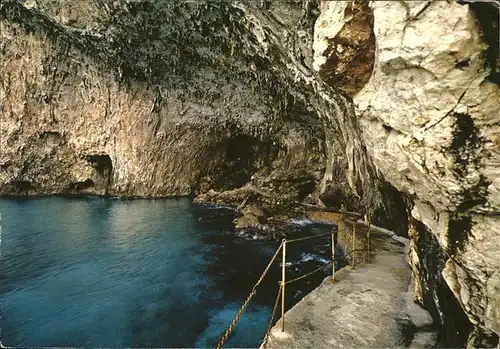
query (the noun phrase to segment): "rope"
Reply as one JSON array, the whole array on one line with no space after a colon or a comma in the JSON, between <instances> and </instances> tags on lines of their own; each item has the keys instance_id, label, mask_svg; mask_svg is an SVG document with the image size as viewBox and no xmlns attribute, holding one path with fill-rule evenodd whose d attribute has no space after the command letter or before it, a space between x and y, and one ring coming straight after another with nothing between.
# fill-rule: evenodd
<instances>
[{"instance_id":1,"label":"rope","mask_svg":"<svg viewBox=\"0 0 500 349\"><path fill-rule=\"evenodd\" d=\"M331 232L322 234L282 241L272 258L252 289L250 293L238 311L235 317L222 336L215 349L221 349L225 342L226 342L250 301L256 293L256 290L264 278L285 243L297 242L315 238L318 238L326 236L331 236ZM330 267L334 261L333 261L308 273L291 280L287 281L283 284L280 281L280 286L269 323L265 337L264 336L263 347L266 348L272 324L276 311L279 299L282 294L284 286L305 278L319 271ZM369 249L355 249L343 256L346 257L357 251L369 251Z\"/></svg>"},{"instance_id":2,"label":"rope","mask_svg":"<svg viewBox=\"0 0 500 349\"><path fill-rule=\"evenodd\" d=\"M229 336L234 329L235 325L236 325L253 296L256 294L256 290L259 285L267 273L282 247L283 247L284 241L282 241L277 250L271 259L264 271L261 275L252 289L252 290L240 308L235 317L222 336L216 347L218 349L222 348L222 347L229 337Z\"/></svg>"},{"instance_id":3,"label":"rope","mask_svg":"<svg viewBox=\"0 0 500 349\"><path fill-rule=\"evenodd\" d=\"M353 249L355 250L351 250L348 254L344 254L344 257L347 257L351 255L352 253L357 252L370 251L367 249Z\"/></svg>"},{"instance_id":4,"label":"rope","mask_svg":"<svg viewBox=\"0 0 500 349\"><path fill-rule=\"evenodd\" d=\"M329 262L329 263L314 270L308 273L291 280L285 282L285 285L300 280L309 276L321 270L331 266L332 262Z\"/></svg>"},{"instance_id":5,"label":"rope","mask_svg":"<svg viewBox=\"0 0 500 349\"><path fill-rule=\"evenodd\" d=\"M331 266L332 264L332 262L328 262L330 263L324 265L324 266L319 267L316 269L308 273L293 279L285 282L285 285L291 283L292 283L307 277L321 270ZM355 252L368 251L368 249L356 249L344 255L344 257L348 257L350 255Z\"/></svg>"},{"instance_id":6,"label":"rope","mask_svg":"<svg viewBox=\"0 0 500 349\"><path fill-rule=\"evenodd\" d=\"M331 232L330 232L328 233L327 233L316 235L300 238L288 240L286 241L288 245L288 243L301 241L310 239L317 238L325 236L331 236Z\"/></svg>"},{"instance_id":7,"label":"rope","mask_svg":"<svg viewBox=\"0 0 500 349\"><path fill-rule=\"evenodd\" d=\"M322 207L315 205L304 203L299 203L303 206L308 207L314 209L318 211L329 212L343 214L341 213L348 214L362 216L362 214L358 212L337 210L333 208Z\"/></svg>"},{"instance_id":8,"label":"rope","mask_svg":"<svg viewBox=\"0 0 500 349\"><path fill-rule=\"evenodd\" d=\"M280 286L278 291L277 296L272 313L272 314L269 321L268 326L265 337L264 338L263 344L263 348L266 348L271 330L273 322L281 294L282 294L283 286L280 281Z\"/></svg>"}]
</instances>

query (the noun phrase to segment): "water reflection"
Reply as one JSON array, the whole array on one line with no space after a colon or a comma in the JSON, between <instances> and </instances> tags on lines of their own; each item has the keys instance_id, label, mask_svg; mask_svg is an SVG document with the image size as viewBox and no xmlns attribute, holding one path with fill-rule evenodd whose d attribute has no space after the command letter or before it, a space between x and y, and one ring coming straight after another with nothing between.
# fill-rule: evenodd
<instances>
[{"instance_id":1,"label":"water reflection","mask_svg":"<svg viewBox=\"0 0 500 349\"><path fill-rule=\"evenodd\" d=\"M220 335L230 322L277 247L278 242L242 240L233 235L231 222L235 215L234 211L193 206L187 199L169 200L125 200L94 198L72 198L50 197L33 199L0 199L2 218L2 238L0 272L2 342L9 346L170 347L203 347L215 345ZM281 270L276 265L265 280L227 345L231 347L256 347L263 336L275 297ZM321 258L328 259L329 244L325 241L316 246L312 244L308 261L297 251L290 250L290 273L301 273L308 263L313 267L322 264ZM301 295L318 284L324 275L319 275L289 292L288 307L299 300ZM325 232L329 227L304 227L310 233Z\"/></svg>"}]
</instances>

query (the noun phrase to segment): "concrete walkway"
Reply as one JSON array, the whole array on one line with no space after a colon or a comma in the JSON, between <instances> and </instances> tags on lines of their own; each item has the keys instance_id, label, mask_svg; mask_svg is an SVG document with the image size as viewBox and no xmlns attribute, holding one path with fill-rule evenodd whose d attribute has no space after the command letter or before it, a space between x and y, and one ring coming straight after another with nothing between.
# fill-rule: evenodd
<instances>
[{"instance_id":1,"label":"concrete walkway","mask_svg":"<svg viewBox=\"0 0 500 349\"><path fill-rule=\"evenodd\" d=\"M354 269L349 267L341 269L336 275L338 282L332 283L330 277L326 278L319 287L305 297L285 314L285 332L281 333L280 320L272 331L266 348L313 348L317 349L328 348L379 348L410 347L413 339L419 341L414 343L417 347L423 347L435 340L435 333L419 333L419 327L424 331L432 322L428 313L413 303L410 284L410 270L405 259L404 245L387 236L374 237L375 253L371 264L358 266Z\"/></svg>"}]
</instances>

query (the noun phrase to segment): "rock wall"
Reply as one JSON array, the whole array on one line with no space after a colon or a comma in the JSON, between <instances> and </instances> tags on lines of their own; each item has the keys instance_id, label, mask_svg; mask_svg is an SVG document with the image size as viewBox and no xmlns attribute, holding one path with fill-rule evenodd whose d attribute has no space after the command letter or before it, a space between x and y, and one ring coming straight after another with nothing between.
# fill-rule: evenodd
<instances>
[{"instance_id":1,"label":"rock wall","mask_svg":"<svg viewBox=\"0 0 500 349\"><path fill-rule=\"evenodd\" d=\"M87 194L133 196L163 196L203 194L212 189L217 195L203 197L216 202L241 187L249 188L270 207L285 202L294 203L306 199L316 201L321 193L325 200L339 194L351 209L383 203L378 191L376 170L366 154L351 101L334 88L315 78L312 72L314 22L319 13L316 2L154 2L85 0L76 4L66 1L12 1L2 2L2 78L1 85L2 105L0 193L19 195L57 194ZM240 197L237 190L231 203Z\"/></svg>"},{"instance_id":2,"label":"rock wall","mask_svg":"<svg viewBox=\"0 0 500 349\"><path fill-rule=\"evenodd\" d=\"M345 2L323 2L321 15L316 23L315 44L315 68L322 77L334 74L335 79L325 81L339 85L352 96L368 150L375 164L388 181L412 200L411 219L415 221L410 234L412 238L411 263L417 279L416 298L429 308L434 308L435 318L451 330L446 335L451 339L456 338L455 346L467 339L471 326L475 329L470 338L472 345L496 345L500 331L500 221L499 217L500 151L500 95L498 73L498 2L462 4L442 1L374 1L369 4L371 15L362 15L368 6ZM339 64L347 66L356 60L351 51L364 58L364 66L374 68L368 80L364 67L358 76L365 84L360 88L360 82L346 79L355 70L338 68ZM372 23L375 40L374 46L366 27ZM468 321L460 318L461 309L467 314ZM331 69L330 62L337 62L336 72Z\"/></svg>"},{"instance_id":3,"label":"rock wall","mask_svg":"<svg viewBox=\"0 0 500 349\"><path fill-rule=\"evenodd\" d=\"M183 3L160 4L131 2L113 3L88 0L76 3L63 1L11 1L2 5L2 34L1 85L2 107L0 192L4 194L88 194L134 196L166 196L195 194L210 189L226 190L239 187L250 181L273 177L267 182L289 182L295 191L303 191L302 197L311 193L322 175L325 164L323 123L301 101L294 98L262 57L251 57L235 40L239 26L230 22L230 16L239 16L223 4Z\"/></svg>"}]
</instances>

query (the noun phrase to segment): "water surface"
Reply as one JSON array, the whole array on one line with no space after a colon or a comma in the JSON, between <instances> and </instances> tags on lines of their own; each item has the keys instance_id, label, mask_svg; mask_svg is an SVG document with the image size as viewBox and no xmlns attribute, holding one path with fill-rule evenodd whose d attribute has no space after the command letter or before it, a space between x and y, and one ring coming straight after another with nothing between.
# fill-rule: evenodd
<instances>
[{"instance_id":1,"label":"water surface","mask_svg":"<svg viewBox=\"0 0 500 349\"><path fill-rule=\"evenodd\" d=\"M23 347L42 346L135 347L213 347L230 322L277 247L279 242L246 239L235 236L231 222L236 214L230 209L195 206L187 199L147 200L121 200L117 199L45 197L25 199L1 198L2 230L0 274L2 344L9 346ZM257 347L266 329L281 272L277 261L228 342L226 347ZM290 249L287 272L292 277L330 261L328 239ZM326 274L320 274L288 289L287 307L291 306L318 284ZM330 227L310 225L302 229L302 234L315 234L328 231Z\"/></svg>"}]
</instances>

